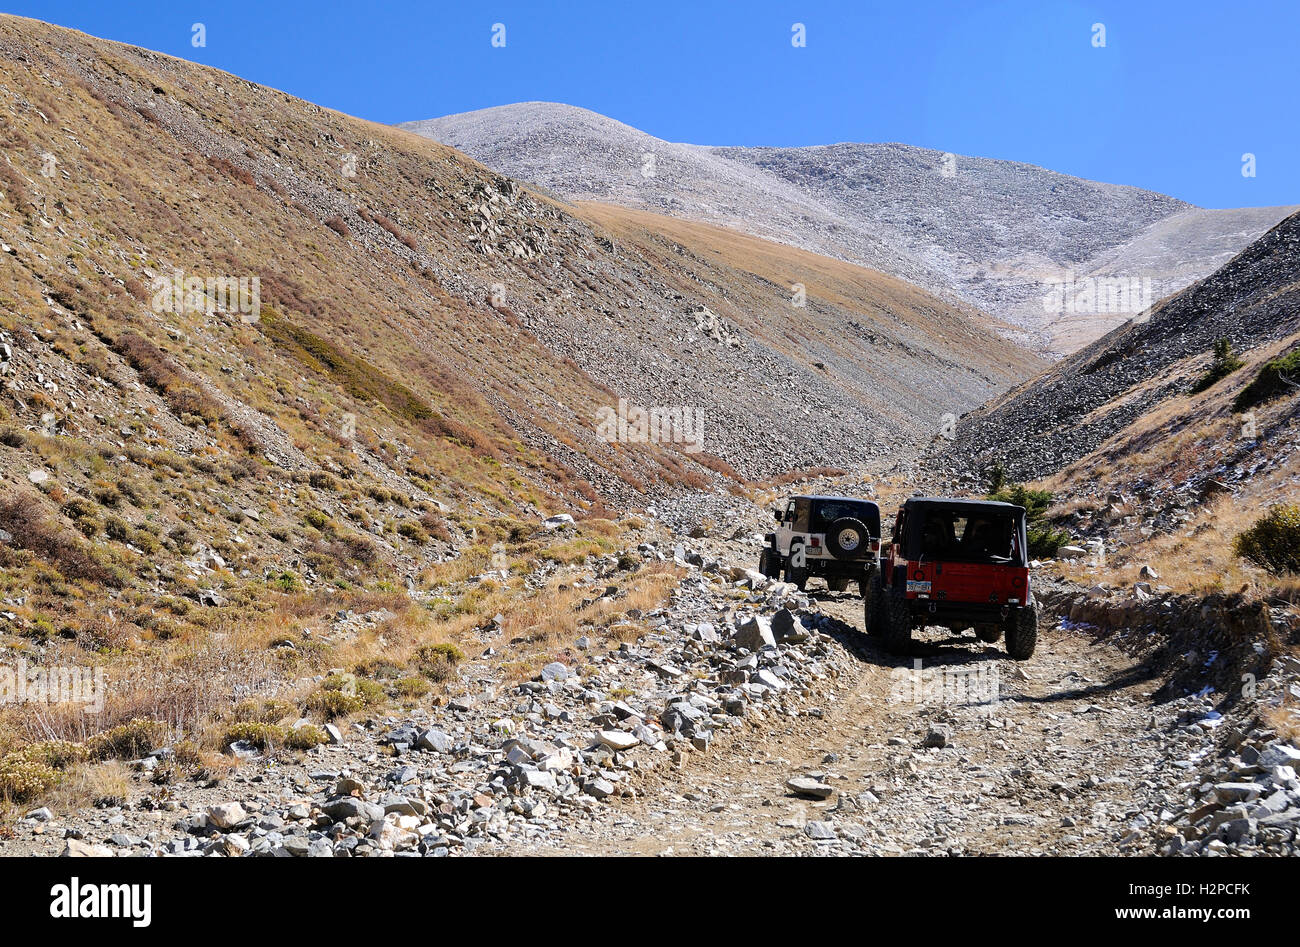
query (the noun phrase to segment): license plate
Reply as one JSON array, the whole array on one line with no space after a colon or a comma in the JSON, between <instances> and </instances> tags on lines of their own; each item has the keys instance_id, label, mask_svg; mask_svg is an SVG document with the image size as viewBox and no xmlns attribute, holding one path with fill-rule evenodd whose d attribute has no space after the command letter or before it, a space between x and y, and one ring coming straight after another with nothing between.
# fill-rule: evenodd
<instances>
[{"instance_id":1,"label":"license plate","mask_svg":"<svg viewBox=\"0 0 1300 947\"><path fill-rule=\"evenodd\" d=\"M907 592L928 593L931 591L931 581L926 581L907 580Z\"/></svg>"}]
</instances>

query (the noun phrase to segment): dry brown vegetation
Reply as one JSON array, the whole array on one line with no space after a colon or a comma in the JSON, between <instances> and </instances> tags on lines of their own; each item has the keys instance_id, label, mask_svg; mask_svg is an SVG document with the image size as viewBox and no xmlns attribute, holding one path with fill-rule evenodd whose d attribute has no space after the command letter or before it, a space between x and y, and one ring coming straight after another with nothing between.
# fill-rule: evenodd
<instances>
[{"instance_id":1,"label":"dry brown vegetation","mask_svg":"<svg viewBox=\"0 0 1300 947\"><path fill-rule=\"evenodd\" d=\"M102 715L62 707L0 713L0 748L62 738L81 744L135 720L153 721L210 754L236 723L276 728L300 711L349 712L334 688L299 684L342 666L379 687L375 701L432 700L451 682L449 651L498 611L527 643L520 668L568 645L579 628L631 635L617 614L663 596L672 577L652 570L630 577L627 597L581 607L568 589L528 595L518 576L534 562L565 566L618 548L609 485L625 496L665 486L745 485L724 452L693 455L652 445L609 445L593 435L591 417L619 395L578 365L591 351L531 333L538 312L605 330L610 303L643 280L670 301L701 296L699 272L637 224L648 255L634 266L593 238L591 216L527 193L517 196L521 217L550 243L546 256L486 255L474 246L473 203L503 183L464 156L407 133L349 118L183 62L3 15L0 22L0 142L0 233L13 252L0 255L0 327L16 352L15 373L0 382L0 528L11 534L0 573L0 646L6 658L105 668L115 687ZM833 266L826 273L826 296L852 308L879 294L871 319L883 325L924 311L926 325L954 345L943 304L900 283ZM155 307L156 284L176 277L260 279L260 314ZM739 250L706 266L732 319L791 274L778 251L763 248L760 271L738 269ZM393 614L348 642L327 639L330 618L342 609ZM286 715L240 719L232 693L274 692ZM537 511L570 509L581 523L565 536L536 537ZM510 578L472 583L471 577L496 569L502 543ZM339 165L345 153L364 155L363 173L346 178ZM1013 359L985 366L990 379L1027 370ZM407 578L434 594L427 608L404 593ZM487 287L507 284L511 304L489 305ZM784 331L756 325L763 337L790 350ZM42 176L37 155L54 154L60 173ZM396 655L393 675L361 673ZM290 734L270 730L266 738L292 752ZM620 332L636 329L638 316L620 312ZM706 246L719 236L703 232L681 237ZM48 474L33 490L28 474Z\"/></svg>"},{"instance_id":2,"label":"dry brown vegetation","mask_svg":"<svg viewBox=\"0 0 1300 947\"><path fill-rule=\"evenodd\" d=\"M1234 539L1252 525L1271 504L1293 500L1300 398L1282 398L1257 407L1249 417L1234 410L1234 401L1266 362L1300 342L1299 334L1243 354L1244 365L1204 392L1174 397L1158 405L1094 452L1045 482L1045 486L1070 499L1053 511L1060 515L1098 510L1107 494L1132 494L1140 484L1154 488L1153 501L1135 503L1124 512L1132 517L1132 525L1116 530L1123 544L1115 546L1100 569L1077 562L1063 566L1066 572L1087 583L1101 579L1125 586L1137 580L1139 566L1150 563L1161 576L1160 583L1179 591L1202 593L1252 590L1260 595L1295 601L1300 580L1274 576L1244 560L1233 550ZM1181 528L1144 535L1140 529L1156 511L1150 508L1173 497L1180 489L1192 516ZM1220 467L1248 467L1254 472L1233 485L1232 491L1197 495L1200 484L1224 476ZM1204 356L1173 367L1170 372L1193 380L1204 370Z\"/></svg>"}]
</instances>

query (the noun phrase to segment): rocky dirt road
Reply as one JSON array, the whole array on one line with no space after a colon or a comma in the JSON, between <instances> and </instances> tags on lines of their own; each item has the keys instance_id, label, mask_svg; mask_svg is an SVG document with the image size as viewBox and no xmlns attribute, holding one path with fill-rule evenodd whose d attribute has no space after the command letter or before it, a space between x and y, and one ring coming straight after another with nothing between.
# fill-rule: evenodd
<instances>
[{"instance_id":1,"label":"rocky dirt road","mask_svg":"<svg viewBox=\"0 0 1300 947\"><path fill-rule=\"evenodd\" d=\"M1010 661L1001 646L931 628L918 634L908 657L891 657L862 632L862 599L812 583L806 594L752 572L762 541L760 512L717 497L718 510L666 510L654 537L626 551L669 570L675 586L662 606L640 615L635 638L594 627L529 681L512 677L504 660L522 641L490 622L445 702L350 718L327 747L253 755L222 780L165 784L151 778L169 756L165 747L129 764L130 786L104 807L75 813L45 807L26 814L0 840L0 854L223 855L335 857L484 855L1219 854L1293 854L1300 821L1300 751L1286 722L1300 696L1300 660L1279 656L1248 699L1233 701L1234 673L1208 677L1227 646L1183 632L1171 646L1155 627L1077 624L1052 616L1083 592L1041 569L1033 580L1043 607L1037 653L1027 662ZM566 568L565 581L617 602L629 581L616 556ZM712 522L709 529L672 526L678 520ZM1262 638L1239 646L1266 655Z\"/></svg>"},{"instance_id":2,"label":"rocky dirt road","mask_svg":"<svg viewBox=\"0 0 1300 947\"><path fill-rule=\"evenodd\" d=\"M569 854L972 854L1109 852L1148 823L1151 791L1176 781L1184 744L1189 758L1207 741L1206 730L1178 728L1188 709L1182 701L1156 705L1150 699L1158 685L1136 660L1080 631L1044 628L1034 660L1022 664L1008 660L1000 648L931 628L920 637L912 660L892 658L862 633L861 599L822 591L814 604L830 619L825 628L853 658L819 707L778 724L736 732L653 782L637 800L620 800L557 842L558 851ZM802 795L786 787L788 780L807 776L814 785Z\"/></svg>"}]
</instances>

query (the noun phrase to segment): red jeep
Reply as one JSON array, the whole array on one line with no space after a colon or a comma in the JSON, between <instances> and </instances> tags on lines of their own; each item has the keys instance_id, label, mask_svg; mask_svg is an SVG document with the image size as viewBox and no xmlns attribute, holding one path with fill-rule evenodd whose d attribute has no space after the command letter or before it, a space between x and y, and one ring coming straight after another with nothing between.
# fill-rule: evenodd
<instances>
[{"instance_id":1,"label":"red jeep","mask_svg":"<svg viewBox=\"0 0 1300 947\"><path fill-rule=\"evenodd\" d=\"M1037 633L1037 609L1029 585L1025 508L1001 502L943 498L914 498L907 500L897 516L890 541L872 581L864 609L867 634L880 637L891 653L907 652L913 629L936 625L958 632L973 628L980 641L995 642L1005 633L1007 655L1021 661L1033 655Z\"/></svg>"}]
</instances>

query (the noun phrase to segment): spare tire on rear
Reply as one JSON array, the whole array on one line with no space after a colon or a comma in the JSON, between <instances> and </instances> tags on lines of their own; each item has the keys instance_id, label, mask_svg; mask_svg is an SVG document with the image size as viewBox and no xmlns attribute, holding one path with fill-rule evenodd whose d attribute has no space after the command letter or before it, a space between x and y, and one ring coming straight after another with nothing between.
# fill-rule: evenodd
<instances>
[{"instance_id":1,"label":"spare tire on rear","mask_svg":"<svg viewBox=\"0 0 1300 947\"><path fill-rule=\"evenodd\" d=\"M827 530L826 537L827 548L835 558L848 559L857 558L869 554L870 534L868 529L862 521L853 517L841 517L833 522Z\"/></svg>"}]
</instances>

